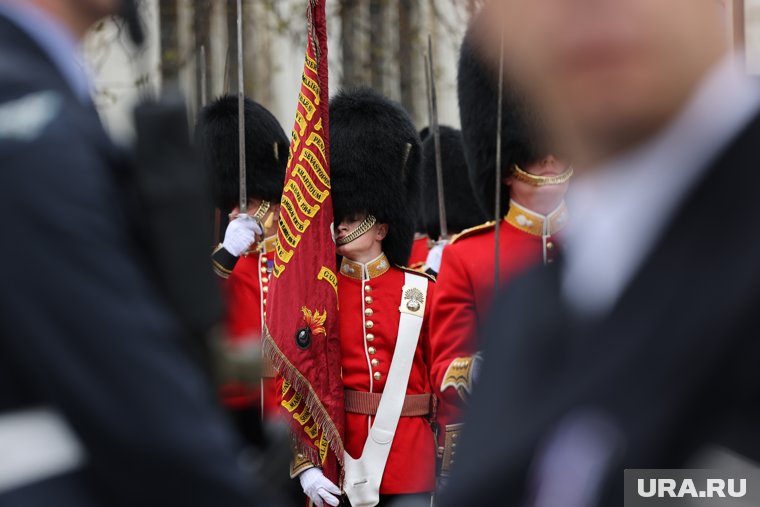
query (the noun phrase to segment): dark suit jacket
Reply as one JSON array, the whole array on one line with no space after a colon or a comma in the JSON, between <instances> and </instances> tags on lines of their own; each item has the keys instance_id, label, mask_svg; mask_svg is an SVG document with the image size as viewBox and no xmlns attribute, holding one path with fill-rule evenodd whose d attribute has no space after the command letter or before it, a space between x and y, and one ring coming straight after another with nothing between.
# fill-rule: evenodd
<instances>
[{"instance_id":1,"label":"dark suit jacket","mask_svg":"<svg viewBox=\"0 0 760 507\"><path fill-rule=\"evenodd\" d=\"M160 505L252 505L252 488L236 464L237 439L215 403L215 394L182 351L180 327L152 280L135 235L128 195L126 165L105 134L94 108L78 101L42 50L10 22L0 16L0 233L3 237L0 264L0 419L38 406L60 413L86 451L84 466L65 475L46 478L0 494L1 506ZM7 114L13 104L46 91L50 116L29 111L18 117ZM28 123L25 136L19 128L23 121Z\"/></svg>"},{"instance_id":2,"label":"dark suit jacket","mask_svg":"<svg viewBox=\"0 0 760 507\"><path fill-rule=\"evenodd\" d=\"M537 270L514 282L499 299L483 337L485 364L473 400L455 473L440 505L536 505L525 500L541 495L546 505L622 505L623 468L677 468L687 466L705 447L718 446L760 463L760 237L757 233L760 210L760 115L719 156L683 204L611 312L592 321L579 321L568 311L559 294L560 266ZM571 492L581 483L589 487L587 492Z\"/></svg>"}]
</instances>

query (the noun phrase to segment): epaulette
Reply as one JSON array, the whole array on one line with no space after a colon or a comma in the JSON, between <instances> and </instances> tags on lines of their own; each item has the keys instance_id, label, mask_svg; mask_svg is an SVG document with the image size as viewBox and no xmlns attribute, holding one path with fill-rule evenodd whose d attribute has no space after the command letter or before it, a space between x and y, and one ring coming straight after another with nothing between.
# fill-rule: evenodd
<instances>
[{"instance_id":1,"label":"epaulette","mask_svg":"<svg viewBox=\"0 0 760 507\"><path fill-rule=\"evenodd\" d=\"M489 221L482 224L466 229L455 235L451 238L449 244L453 244L457 241L489 230L493 230L495 225L495 221Z\"/></svg>"},{"instance_id":2,"label":"epaulette","mask_svg":"<svg viewBox=\"0 0 760 507\"><path fill-rule=\"evenodd\" d=\"M418 262L406 267L415 270L419 270L425 266L425 261L420 261Z\"/></svg>"},{"instance_id":3,"label":"epaulette","mask_svg":"<svg viewBox=\"0 0 760 507\"><path fill-rule=\"evenodd\" d=\"M396 265L397 268L405 272L421 276L428 278L431 282L436 282L436 277L427 273L419 271L409 267L398 265Z\"/></svg>"}]
</instances>

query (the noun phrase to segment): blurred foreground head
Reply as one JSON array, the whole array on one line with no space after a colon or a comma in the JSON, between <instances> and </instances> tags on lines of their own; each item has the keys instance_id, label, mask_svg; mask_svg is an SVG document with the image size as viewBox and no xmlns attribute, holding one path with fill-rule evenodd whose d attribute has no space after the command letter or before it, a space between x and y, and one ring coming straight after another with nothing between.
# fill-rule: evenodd
<instances>
[{"instance_id":1,"label":"blurred foreground head","mask_svg":"<svg viewBox=\"0 0 760 507\"><path fill-rule=\"evenodd\" d=\"M542 112L551 132L578 169L599 164L647 140L668 123L688 101L702 79L727 51L721 2L713 0L493 0L484 8L492 12L480 17L483 26L479 32L493 41L494 54L498 55L499 39L503 28L506 65Z\"/></svg>"},{"instance_id":2,"label":"blurred foreground head","mask_svg":"<svg viewBox=\"0 0 760 507\"><path fill-rule=\"evenodd\" d=\"M18 2L28 2L49 13L78 37L82 38L92 25L105 17L120 13L128 17L137 11L135 0L0 0L0 4L7 1L11 3Z\"/></svg>"}]
</instances>

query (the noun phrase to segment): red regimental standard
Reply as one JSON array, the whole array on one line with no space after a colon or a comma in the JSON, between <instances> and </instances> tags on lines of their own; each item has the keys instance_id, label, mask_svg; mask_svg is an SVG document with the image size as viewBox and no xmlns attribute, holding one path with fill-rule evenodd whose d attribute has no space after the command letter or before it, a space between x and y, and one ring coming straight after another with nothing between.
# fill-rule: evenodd
<instances>
[{"instance_id":1,"label":"red regimental standard","mask_svg":"<svg viewBox=\"0 0 760 507\"><path fill-rule=\"evenodd\" d=\"M333 214L330 192L327 38L324 0L309 0L307 12L309 34L282 200L270 291L270 309L266 318L265 353L282 377L282 408L294 427L300 452L312 462L321 464L326 476L337 483L343 458L344 413L337 317L337 278L334 270L336 255L331 229Z\"/></svg>"}]
</instances>

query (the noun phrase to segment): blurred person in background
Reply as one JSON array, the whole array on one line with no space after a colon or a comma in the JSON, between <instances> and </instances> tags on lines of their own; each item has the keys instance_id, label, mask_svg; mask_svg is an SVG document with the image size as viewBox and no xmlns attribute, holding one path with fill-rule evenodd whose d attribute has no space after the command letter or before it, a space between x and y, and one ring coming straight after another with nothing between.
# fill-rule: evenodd
<instances>
[{"instance_id":1,"label":"blurred person in background","mask_svg":"<svg viewBox=\"0 0 760 507\"><path fill-rule=\"evenodd\" d=\"M442 505L483 504L542 506L620 506L623 500L623 469L713 468L726 455L752 469L760 462L759 372L760 242L753 233L760 211L760 87L745 76L740 62L727 47L721 3L713 0L512 0L490 4L489 51L498 55L500 36L504 34L505 65L543 114L550 134L574 162L579 173L568 198L574 217L562 240L563 261L515 280L498 299L482 338L486 360L472 403L456 472ZM496 438L491 431L495 422L501 427Z\"/></svg>"},{"instance_id":2,"label":"blurred person in background","mask_svg":"<svg viewBox=\"0 0 760 507\"><path fill-rule=\"evenodd\" d=\"M104 17L135 5L114 0L0 0L0 229L10 241L0 254L5 268L0 276L0 449L0 502L3 506L176 505L255 505L260 496L238 465L234 432L215 402L214 393L185 350L183 329L157 285L157 277L143 248L132 187L133 172L128 158L114 147L104 131L90 97L90 82L80 59L79 44L89 27Z\"/></svg>"},{"instance_id":3,"label":"blurred person in background","mask_svg":"<svg viewBox=\"0 0 760 507\"><path fill-rule=\"evenodd\" d=\"M461 232L443 252L432 314L432 378L442 403L438 413L441 474L447 476L456 457L456 447L462 427L461 408L471 394L481 358L478 331L484 323L495 293L495 223L491 221ZM553 262L557 253L556 236L567 224L568 214L563 200L573 169L552 155L538 127L538 116L512 88L510 82L510 91L503 104L501 207L499 229L499 284L508 288L513 277L534 265ZM486 216L493 216L495 207L497 113L498 103L498 69L488 65L489 56L480 48L491 41L480 39L481 26L486 22L486 17L475 17L462 44L458 75L458 89L464 153L477 202Z\"/></svg>"}]
</instances>

